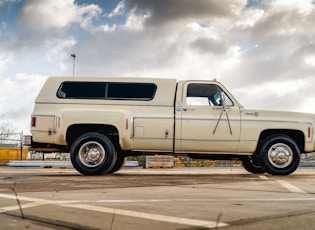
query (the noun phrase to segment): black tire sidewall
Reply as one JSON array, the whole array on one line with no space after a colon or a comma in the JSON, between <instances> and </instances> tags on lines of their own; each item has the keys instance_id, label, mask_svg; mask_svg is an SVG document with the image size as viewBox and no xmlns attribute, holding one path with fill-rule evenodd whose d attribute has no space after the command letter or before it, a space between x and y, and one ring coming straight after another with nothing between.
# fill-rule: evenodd
<instances>
[{"instance_id":1,"label":"black tire sidewall","mask_svg":"<svg viewBox=\"0 0 315 230\"><path fill-rule=\"evenodd\" d=\"M116 154L115 149L112 143L106 136L99 133L95 133L91 132L92 133L87 133L82 135L78 138L76 140L72 145L70 151L71 162L76 170L85 175L100 175L105 173L110 170L113 166L114 165L114 161L116 161ZM78 153L80 148L84 144L89 141L93 141L97 142L102 145L105 150L106 154L104 161L98 166L96 167L88 167L83 164L80 160Z\"/></svg>"},{"instance_id":2,"label":"black tire sidewall","mask_svg":"<svg viewBox=\"0 0 315 230\"><path fill-rule=\"evenodd\" d=\"M283 135L276 135L278 136L273 136L265 140L261 145L258 157L259 163L266 172L273 175L286 175L290 174L295 171L298 167L300 162L300 152L294 140L291 138L287 136ZM268 152L271 147L277 143L282 143L290 147L292 151L293 155L293 157L292 161L287 167L283 168L278 168L271 164L268 157Z\"/></svg>"},{"instance_id":3,"label":"black tire sidewall","mask_svg":"<svg viewBox=\"0 0 315 230\"><path fill-rule=\"evenodd\" d=\"M122 168L125 163L126 159L123 155L118 155L117 159L114 165L111 170L110 170L106 173L113 173L118 171Z\"/></svg>"},{"instance_id":4,"label":"black tire sidewall","mask_svg":"<svg viewBox=\"0 0 315 230\"><path fill-rule=\"evenodd\" d=\"M258 164L256 165L253 160L253 157L257 157L255 156L246 156L242 158L242 161L244 169L249 172L254 174L265 173L265 170L259 165Z\"/></svg>"}]
</instances>

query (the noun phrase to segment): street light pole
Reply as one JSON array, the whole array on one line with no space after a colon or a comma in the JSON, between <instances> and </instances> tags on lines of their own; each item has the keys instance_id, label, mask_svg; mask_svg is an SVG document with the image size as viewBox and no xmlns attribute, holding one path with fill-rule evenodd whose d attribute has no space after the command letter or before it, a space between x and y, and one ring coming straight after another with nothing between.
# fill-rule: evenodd
<instances>
[{"instance_id":1,"label":"street light pole","mask_svg":"<svg viewBox=\"0 0 315 230\"><path fill-rule=\"evenodd\" d=\"M73 59L73 77L74 75L75 65L75 61L76 55L75 54L71 54L71 56Z\"/></svg>"}]
</instances>

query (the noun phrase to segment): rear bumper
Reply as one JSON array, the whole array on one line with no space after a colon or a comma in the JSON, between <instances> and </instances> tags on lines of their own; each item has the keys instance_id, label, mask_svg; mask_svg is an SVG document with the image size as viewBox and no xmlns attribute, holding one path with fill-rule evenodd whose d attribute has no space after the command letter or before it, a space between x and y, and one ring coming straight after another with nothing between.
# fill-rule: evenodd
<instances>
[{"instance_id":1,"label":"rear bumper","mask_svg":"<svg viewBox=\"0 0 315 230\"><path fill-rule=\"evenodd\" d=\"M41 152L45 153L58 152L69 152L69 150L68 146L43 143L33 142L31 138L29 150L30 151Z\"/></svg>"}]
</instances>

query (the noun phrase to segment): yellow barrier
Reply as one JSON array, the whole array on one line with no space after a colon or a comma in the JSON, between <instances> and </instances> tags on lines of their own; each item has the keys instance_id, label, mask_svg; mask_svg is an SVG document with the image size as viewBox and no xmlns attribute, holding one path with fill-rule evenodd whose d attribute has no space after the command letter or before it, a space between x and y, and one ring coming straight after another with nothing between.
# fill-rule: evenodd
<instances>
[{"instance_id":1,"label":"yellow barrier","mask_svg":"<svg viewBox=\"0 0 315 230\"><path fill-rule=\"evenodd\" d=\"M28 152L28 149L24 148L22 150L22 159L21 158L21 149L19 148L0 148L0 162L7 162L11 160L20 160L25 160Z\"/></svg>"}]
</instances>

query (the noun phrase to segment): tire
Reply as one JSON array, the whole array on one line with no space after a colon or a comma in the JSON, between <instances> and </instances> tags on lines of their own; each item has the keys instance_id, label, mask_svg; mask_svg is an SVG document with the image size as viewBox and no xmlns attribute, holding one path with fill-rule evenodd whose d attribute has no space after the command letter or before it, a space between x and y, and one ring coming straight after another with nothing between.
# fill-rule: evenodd
<instances>
[{"instance_id":1,"label":"tire","mask_svg":"<svg viewBox=\"0 0 315 230\"><path fill-rule=\"evenodd\" d=\"M118 155L117 159L113 167L110 171L107 172L109 173L113 173L118 171L122 168L126 161L126 158L120 153L116 154Z\"/></svg>"},{"instance_id":2,"label":"tire","mask_svg":"<svg viewBox=\"0 0 315 230\"><path fill-rule=\"evenodd\" d=\"M117 159L117 155L114 146L110 140L105 136L99 133L90 132L82 135L78 138L75 141L72 145L70 151L71 162L76 170L85 175L100 175L109 172L113 167Z\"/></svg>"},{"instance_id":3,"label":"tire","mask_svg":"<svg viewBox=\"0 0 315 230\"><path fill-rule=\"evenodd\" d=\"M281 135L276 135L278 136L273 136L267 139L262 143L258 156L259 163L266 172L273 175L288 175L294 172L298 168L300 161L300 152L295 141L291 138L287 136Z\"/></svg>"},{"instance_id":4,"label":"tire","mask_svg":"<svg viewBox=\"0 0 315 230\"><path fill-rule=\"evenodd\" d=\"M245 169L246 170L251 173L256 174L261 173L265 173L265 170L258 164L256 159L254 157L256 156L252 155L254 156L244 156L242 159L243 166Z\"/></svg>"}]
</instances>

